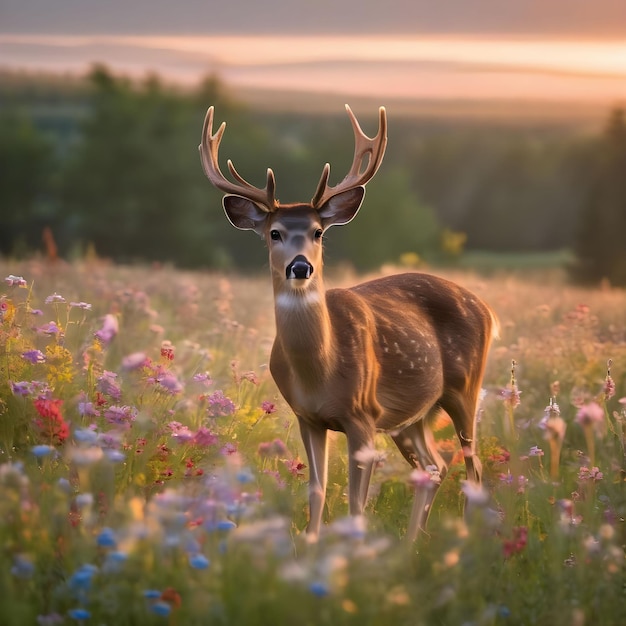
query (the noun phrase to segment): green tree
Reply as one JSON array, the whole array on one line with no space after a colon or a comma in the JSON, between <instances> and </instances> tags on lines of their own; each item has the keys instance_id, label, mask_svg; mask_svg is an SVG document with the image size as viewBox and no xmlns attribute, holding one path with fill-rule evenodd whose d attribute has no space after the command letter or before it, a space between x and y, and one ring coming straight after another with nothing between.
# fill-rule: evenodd
<instances>
[{"instance_id":1,"label":"green tree","mask_svg":"<svg viewBox=\"0 0 626 626\"><path fill-rule=\"evenodd\" d=\"M150 77L140 85L114 76L105 67L96 67L89 76L93 86L92 110L82 129L82 139L70 157L64 181L64 197L69 239L73 242L92 243L99 254L121 260L155 260L176 262L181 265L215 264L219 256L209 219L204 219L208 197L212 193L202 174L197 149L203 114L193 98L165 87L156 77ZM218 84L207 81L200 88L201 95L212 103L220 98Z\"/></svg>"},{"instance_id":2,"label":"green tree","mask_svg":"<svg viewBox=\"0 0 626 626\"><path fill-rule=\"evenodd\" d=\"M611 112L599 149L596 168L593 174L593 181L581 216L575 247L576 261L572 268L572 276L577 282L592 283L605 279L615 285L626 286L626 246L624 240L626 232L626 113L622 108Z\"/></svg>"},{"instance_id":3,"label":"green tree","mask_svg":"<svg viewBox=\"0 0 626 626\"><path fill-rule=\"evenodd\" d=\"M439 246L440 226L433 211L422 203L411 191L407 172L399 168L395 168L388 172L379 171L376 177L368 186L363 206L353 221L344 227L331 228L328 232L326 262L347 261L353 263L358 270L370 270L379 268L383 263L398 261L404 253L413 253L427 258L436 254Z\"/></svg>"},{"instance_id":4,"label":"green tree","mask_svg":"<svg viewBox=\"0 0 626 626\"><path fill-rule=\"evenodd\" d=\"M42 228L51 225L51 217L47 212L51 180L51 165L52 147L44 136L35 127L29 118L15 110L8 110L0 113L0 253L5 255L25 253L41 245Z\"/></svg>"}]
</instances>

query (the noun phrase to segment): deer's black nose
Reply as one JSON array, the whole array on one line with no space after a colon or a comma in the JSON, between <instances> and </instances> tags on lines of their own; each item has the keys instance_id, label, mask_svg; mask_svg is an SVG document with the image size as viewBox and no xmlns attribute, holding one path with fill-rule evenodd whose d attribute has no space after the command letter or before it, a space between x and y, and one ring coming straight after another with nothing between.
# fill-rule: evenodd
<instances>
[{"instance_id":1,"label":"deer's black nose","mask_svg":"<svg viewBox=\"0 0 626 626\"><path fill-rule=\"evenodd\" d=\"M313 272L313 267L303 255L297 255L290 264L286 267L286 279L309 279Z\"/></svg>"}]
</instances>

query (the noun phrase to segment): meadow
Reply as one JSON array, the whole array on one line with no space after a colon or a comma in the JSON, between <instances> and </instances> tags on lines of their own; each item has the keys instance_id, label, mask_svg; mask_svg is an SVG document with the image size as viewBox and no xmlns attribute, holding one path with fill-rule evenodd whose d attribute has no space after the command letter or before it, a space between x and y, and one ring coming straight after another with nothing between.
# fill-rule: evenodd
<instances>
[{"instance_id":1,"label":"meadow","mask_svg":"<svg viewBox=\"0 0 626 626\"><path fill-rule=\"evenodd\" d=\"M471 490L464 481L463 460L446 416L439 418L435 432L452 468L437 497L426 531L413 546L403 541L416 476L382 434L376 444L380 454L365 520L347 517L345 447L342 435L333 436L326 523L318 543L306 542L307 467L293 415L278 394L266 367L275 324L269 278L181 271L165 267L123 267L93 259L67 264L35 260L0 263L0 624L231 625L275 624L444 625L546 624L575 626L619 624L625 615L626 475L626 292L613 288L577 289L559 275L443 273L474 290L495 308L501 323L501 337L491 348L478 427L485 487ZM361 279L346 271L334 274L334 285L351 284ZM466 496L473 504L465 518L462 511Z\"/></svg>"}]
</instances>

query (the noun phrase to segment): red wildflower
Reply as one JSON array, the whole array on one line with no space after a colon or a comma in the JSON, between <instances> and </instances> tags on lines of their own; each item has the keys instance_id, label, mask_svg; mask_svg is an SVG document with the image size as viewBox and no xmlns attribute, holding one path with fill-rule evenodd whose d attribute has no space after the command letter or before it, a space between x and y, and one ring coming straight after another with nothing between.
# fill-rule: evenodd
<instances>
[{"instance_id":1,"label":"red wildflower","mask_svg":"<svg viewBox=\"0 0 626 626\"><path fill-rule=\"evenodd\" d=\"M34 419L34 423L39 433L43 440L50 444L61 444L67 439L70 433L69 425L62 416L60 408L63 402L58 399L53 399L39 398L34 401L34 405L40 417Z\"/></svg>"},{"instance_id":2,"label":"red wildflower","mask_svg":"<svg viewBox=\"0 0 626 626\"><path fill-rule=\"evenodd\" d=\"M527 527L523 526L513 528L513 537L510 539L505 539L503 542L503 550L505 558L508 558L513 555L522 551L527 546L528 531Z\"/></svg>"}]
</instances>

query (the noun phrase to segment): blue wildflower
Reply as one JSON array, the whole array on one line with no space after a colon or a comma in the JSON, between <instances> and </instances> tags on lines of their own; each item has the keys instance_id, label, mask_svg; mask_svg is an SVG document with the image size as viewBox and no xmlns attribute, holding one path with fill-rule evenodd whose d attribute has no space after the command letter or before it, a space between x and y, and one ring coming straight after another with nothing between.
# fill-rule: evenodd
<instances>
[{"instance_id":1,"label":"blue wildflower","mask_svg":"<svg viewBox=\"0 0 626 626\"><path fill-rule=\"evenodd\" d=\"M309 589L313 595L320 598L329 595L330 591L327 585L320 581L314 581L309 585Z\"/></svg>"},{"instance_id":2,"label":"blue wildflower","mask_svg":"<svg viewBox=\"0 0 626 626\"><path fill-rule=\"evenodd\" d=\"M88 428L79 428L74 430L74 438L78 443L95 444L98 439L98 433L94 429ZM81 416L85 414L84 412L81 412Z\"/></svg>"},{"instance_id":3,"label":"blue wildflower","mask_svg":"<svg viewBox=\"0 0 626 626\"><path fill-rule=\"evenodd\" d=\"M144 598L149 599L157 599L161 597L161 591L153 589L146 589L148 590L144 590L143 594Z\"/></svg>"},{"instance_id":4,"label":"blue wildflower","mask_svg":"<svg viewBox=\"0 0 626 626\"><path fill-rule=\"evenodd\" d=\"M96 541L98 546L108 548L112 548L116 547L117 543L115 532L109 527L104 527L97 537Z\"/></svg>"},{"instance_id":5,"label":"blue wildflower","mask_svg":"<svg viewBox=\"0 0 626 626\"><path fill-rule=\"evenodd\" d=\"M83 608L76 608L68 611L68 615L73 619L80 621L89 619L91 617L91 613L87 610Z\"/></svg>"},{"instance_id":6,"label":"blue wildflower","mask_svg":"<svg viewBox=\"0 0 626 626\"><path fill-rule=\"evenodd\" d=\"M35 567L33 563L26 557L22 555L16 555L14 558L14 564L11 570L11 574L16 577L22 579L27 579L31 578L35 571Z\"/></svg>"},{"instance_id":7,"label":"blue wildflower","mask_svg":"<svg viewBox=\"0 0 626 626\"><path fill-rule=\"evenodd\" d=\"M151 604L150 607L151 611L158 615L163 616L168 616L171 612L171 606L167 603L162 601L158 601Z\"/></svg>"},{"instance_id":8,"label":"blue wildflower","mask_svg":"<svg viewBox=\"0 0 626 626\"><path fill-rule=\"evenodd\" d=\"M237 481L243 484L254 482L254 477L252 473L248 468L244 468L236 474Z\"/></svg>"},{"instance_id":9,"label":"blue wildflower","mask_svg":"<svg viewBox=\"0 0 626 626\"><path fill-rule=\"evenodd\" d=\"M107 554L105 561L102 566L103 573L108 574L120 572L124 564L128 559L128 554L124 552L120 551L112 551Z\"/></svg>"},{"instance_id":10,"label":"blue wildflower","mask_svg":"<svg viewBox=\"0 0 626 626\"><path fill-rule=\"evenodd\" d=\"M222 531L229 531L235 529L237 526L235 522L225 519L227 520L222 520L218 521L216 525L216 529Z\"/></svg>"},{"instance_id":11,"label":"blue wildflower","mask_svg":"<svg viewBox=\"0 0 626 626\"><path fill-rule=\"evenodd\" d=\"M40 445L36 445L31 448L31 452L38 458L40 458L48 456L55 452L55 448L49 445L42 444Z\"/></svg>"},{"instance_id":12,"label":"blue wildflower","mask_svg":"<svg viewBox=\"0 0 626 626\"><path fill-rule=\"evenodd\" d=\"M210 564L210 560L206 556L201 553L196 553L189 556L189 563L192 568L202 570L208 568Z\"/></svg>"}]
</instances>

